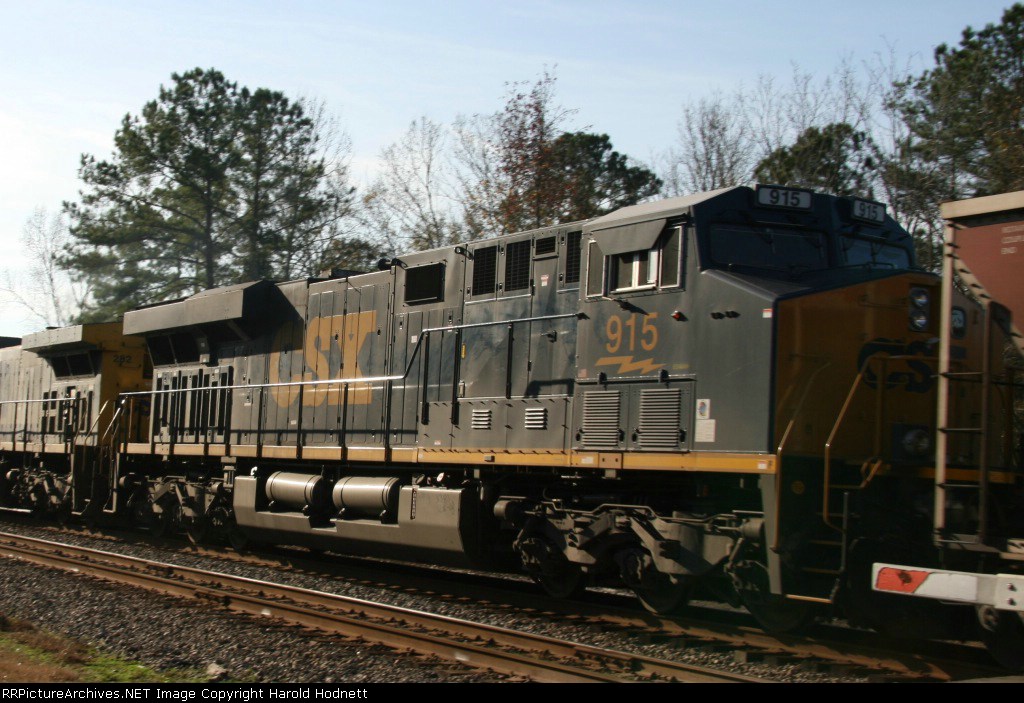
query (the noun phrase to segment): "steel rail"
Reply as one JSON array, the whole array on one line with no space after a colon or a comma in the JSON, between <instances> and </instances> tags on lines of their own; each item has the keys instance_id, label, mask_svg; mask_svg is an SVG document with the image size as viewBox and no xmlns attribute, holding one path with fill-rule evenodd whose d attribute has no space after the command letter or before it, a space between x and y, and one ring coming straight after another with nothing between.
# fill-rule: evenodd
<instances>
[{"instance_id":1,"label":"steel rail","mask_svg":"<svg viewBox=\"0 0 1024 703\"><path fill-rule=\"evenodd\" d=\"M697 682L764 682L757 678L621 652L454 618L317 591L158 562L1 532L0 554L133 585L180 597L203 599L242 613L271 617L328 632L361 637L398 649L412 649L467 665L525 677L542 682L613 682L636 681Z\"/></svg>"},{"instance_id":2,"label":"steel rail","mask_svg":"<svg viewBox=\"0 0 1024 703\"><path fill-rule=\"evenodd\" d=\"M904 680L943 681L998 675L1000 670L993 664L988 666L961 661L950 655L928 655L895 649L882 643L854 642L831 638L826 634L770 634L757 627L733 622L719 622L706 616L692 614L682 618L659 615L626 607L550 598L537 592L524 593L492 585L474 585L476 576L488 584L498 579L494 576L469 575L460 577L457 591L452 597L467 597L499 607L510 607L570 619L577 624L621 630L635 635L684 643L735 646L739 652L751 650L754 656L790 658L810 664L812 660L836 666L870 670ZM211 557L273 568L287 567L302 573L345 578L381 584L380 576L363 560L355 557L341 567L301 555L290 554L288 548L276 547L273 555L241 555L229 549L189 546L189 552ZM405 576L389 587L408 590L411 582L413 589L443 594L455 589L446 585L450 578L434 575Z\"/></svg>"}]
</instances>

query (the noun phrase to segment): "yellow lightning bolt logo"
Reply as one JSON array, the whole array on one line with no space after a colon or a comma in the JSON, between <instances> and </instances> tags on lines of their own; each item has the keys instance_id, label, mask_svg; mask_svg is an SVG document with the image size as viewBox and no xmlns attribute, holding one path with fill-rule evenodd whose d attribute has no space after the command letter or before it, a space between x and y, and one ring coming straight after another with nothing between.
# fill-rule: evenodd
<instances>
[{"instance_id":1,"label":"yellow lightning bolt logo","mask_svg":"<svg viewBox=\"0 0 1024 703\"><path fill-rule=\"evenodd\" d=\"M615 357L604 357L598 360L595 365L600 366L619 364L618 374L623 374L638 370L645 374L652 372L664 366L664 363L654 363L653 359L648 359L637 361L633 361L633 356L617 356Z\"/></svg>"}]
</instances>

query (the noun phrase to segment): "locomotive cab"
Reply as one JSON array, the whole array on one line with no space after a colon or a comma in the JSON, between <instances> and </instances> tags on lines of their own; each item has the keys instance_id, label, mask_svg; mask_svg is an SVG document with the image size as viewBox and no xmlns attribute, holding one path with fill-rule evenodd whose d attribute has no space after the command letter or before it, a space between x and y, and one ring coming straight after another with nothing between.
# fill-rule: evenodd
<instances>
[{"instance_id":1,"label":"locomotive cab","mask_svg":"<svg viewBox=\"0 0 1024 703\"><path fill-rule=\"evenodd\" d=\"M588 223L585 228L586 289L581 292L574 445L580 465L591 463L636 492L632 496L690 536L671 559L645 547L644 566L678 593L695 577L724 578L737 596L769 626L782 629L807 617L808 605L832 605L845 586L850 545L874 535L873 521L901 508L912 522L916 515L903 500L927 513L924 479L915 490L886 478L928 477L928 442L934 431L934 380L938 278L915 268L912 240L875 202L819 195L796 189L763 186L756 189L734 188L628 208ZM645 524L634 531L653 530L665 541L674 540L664 525ZM650 476L663 476L662 490L642 492ZM968 365L981 351L965 343L960 352Z\"/></svg>"}]
</instances>

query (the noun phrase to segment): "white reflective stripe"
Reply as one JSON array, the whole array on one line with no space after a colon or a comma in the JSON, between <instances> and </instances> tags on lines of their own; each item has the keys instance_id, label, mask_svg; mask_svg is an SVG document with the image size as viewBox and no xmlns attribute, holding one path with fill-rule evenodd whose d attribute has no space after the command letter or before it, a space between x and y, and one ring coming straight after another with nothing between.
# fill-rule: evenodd
<instances>
[{"instance_id":1,"label":"white reflective stripe","mask_svg":"<svg viewBox=\"0 0 1024 703\"><path fill-rule=\"evenodd\" d=\"M924 597L973 603L977 601L979 578L975 575L957 572L947 572L935 570L930 572L926 578L913 595Z\"/></svg>"},{"instance_id":2,"label":"white reflective stripe","mask_svg":"<svg viewBox=\"0 0 1024 703\"><path fill-rule=\"evenodd\" d=\"M877 563L873 565L872 586L874 590L888 593L928 598L945 601L985 605L991 605L998 609L1024 612L1024 575L1002 574L979 574L921 567ZM895 572L905 572L906 579L893 578ZM911 584L920 579L916 586Z\"/></svg>"},{"instance_id":3,"label":"white reflective stripe","mask_svg":"<svg viewBox=\"0 0 1024 703\"><path fill-rule=\"evenodd\" d=\"M873 575L872 588L877 591L912 596L972 603L976 601L978 594L978 577L973 574L920 567L875 563L873 567Z\"/></svg>"}]
</instances>

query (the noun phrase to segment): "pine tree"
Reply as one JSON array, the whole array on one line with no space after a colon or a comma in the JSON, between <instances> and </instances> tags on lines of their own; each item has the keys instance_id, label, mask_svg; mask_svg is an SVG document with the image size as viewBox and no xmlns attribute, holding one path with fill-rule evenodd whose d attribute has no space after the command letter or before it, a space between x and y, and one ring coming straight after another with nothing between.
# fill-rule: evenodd
<instances>
[{"instance_id":1,"label":"pine tree","mask_svg":"<svg viewBox=\"0 0 1024 703\"><path fill-rule=\"evenodd\" d=\"M333 239L343 236L338 223L350 213L353 195L343 164L329 162L324 155L323 121L307 113L306 104L270 90L240 88L216 70L195 69L183 74L173 74L171 87L161 87L158 98L146 104L138 116L127 115L115 136L115 152L107 161L83 154L80 173L84 185L79 203L66 203L74 242L63 262L78 278L87 282L93 296L82 319L111 319L133 306L187 295L216 286L262 278L286 278L317 273L324 265Z\"/></svg>"}]
</instances>

